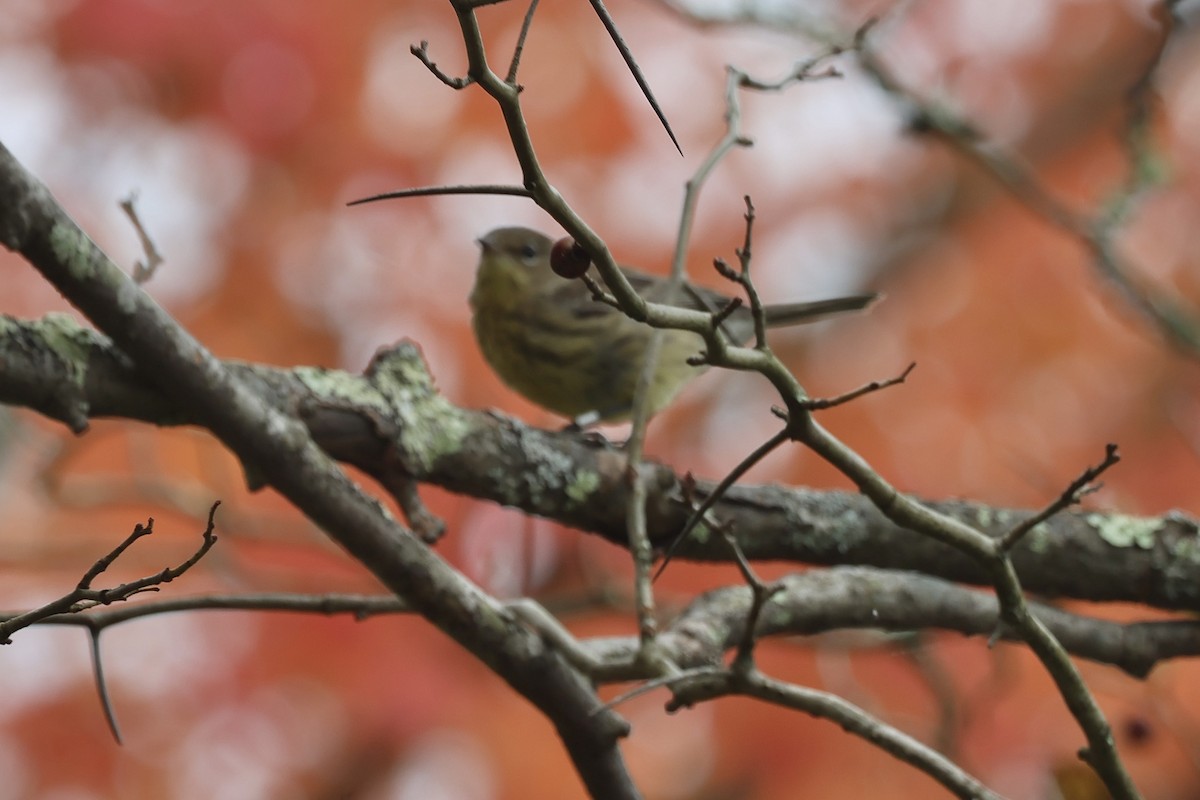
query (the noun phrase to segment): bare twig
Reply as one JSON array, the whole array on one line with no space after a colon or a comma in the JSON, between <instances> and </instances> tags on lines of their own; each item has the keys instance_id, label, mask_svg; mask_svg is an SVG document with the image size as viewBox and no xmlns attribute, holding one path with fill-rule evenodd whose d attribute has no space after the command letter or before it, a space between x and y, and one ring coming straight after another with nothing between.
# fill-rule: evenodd
<instances>
[{"instance_id":1,"label":"bare twig","mask_svg":"<svg viewBox=\"0 0 1200 800\"><path fill-rule=\"evenodd\" d=\"M638 65L602 0L589 0L595 12L613 41L642 92L679 153L682 155L682 149L665 115L657 101Z\"/></svg>"},{"instance_id":2,"label":"bare twig","mask_svg":"<svg viewBox=\"0 0 1200 800\"><path fill-rule=\"evenodd\" d=\"M916 362L912 362L899 375L880 381L873 381L843 394L830 398L810 398L805 401L806 407L811 410L823 410L849 402L870 393L882 390L903 383L916 367Z\"/></svg>"},{"instance_id":3,"label":"bare twig","mask_svg":"<svg viewBox=\"0 0 1200 800\"><path fill-rule=\"evenodd\" d=\"M100 632L97 628L88 631L89 639L89 650L97 694L110 732L117 743L122 745L122 738L116 716L115 709L110 696L103 668L103 662L100 649Z\"/></svg>"},{"instance_id":4,"label":"bare twig","mask_svg":"<svg viewBox=\"0 0 1200 800\"><path fill-rule=\"evenodd\" d=\"M760 580L742 551L736 539L730 533L727 526L722 526L721 533L733 551L738 568L752 593L752 599L732 667L736 670L741 671L753 669L754 662L753 651L757 638L758 623L765 605L777 594L784 590L784 584L777 581L767 585Z\"/></svg>"},{"instance_id":5,"label":"bare twig","mask_svg":"<svg viewBox=\"0 0 1200 800\"><path fill-rule=\"evenodd\" d=\"M621 704L659 688L665 687L669 688L702 678L722 676L728 672L727 668L711 666L702 666L672 674L659 676L646 681L625 692L619 694L606 703L604 707L609 710Z\"/></svg>"},{"instance_id":6,"label":"bare twig","mask_svg":"<svg viewBox=\"0 0 1200 800\"><path fill-rule=\"evenodd\" d=\"M724 493L742 477L746 472L789 439L788 431L784 428L757 448L730 471L696 509L692 513L680 531L672 540L664 553L663 560L653 578L657 580L665 570L676 550L686 539L713 506L723 497Z\"/></svg>"},{"instance_id":7,"label":"bare twig","mask_svg":"<svg viewBox=\"0 0 1200 800\"><path fill-rule=\"evenodd\" d=\"M396 501L413 531L423 541L431 545L436 543L444 536L446 529L445 521L430 511L423 501L418 491L418 484L412 477L393 467L385 473L383 483L388 492Z\"/></svg>"},{"instance_id":8,"label":"bare twig","mask_svg":"<svg viewBox=\"0 0 1200 800\"><path fill-rule=\"evenodd\" d=\"M510 196L531 197L530 191L522 187L507 185L460 185L456 186L426 187L400 190L378 194L348 202L347 206L354 206L383 200L425 196L457 195L468 194L503 195Z\"/></svg>"},{"instance_id":9,"label":"bare twig","mask_svg":"<svg viewBox=\"0 0 1200 800\"><path fill-rule=\"evenodd\" d=\"M1058 498L1036 514L1016 525L998 539L997 546L1001 551L1008 552L1036 526L1069 507L1078 503L1085 494L1095 491L1093 483L1099 476L1120 461L1117 445L1109 443L1106 447L1105 457L1101 463L1096 466L1086 468L1080 476L1076 478Z\"/></svg>"},{"instance_id":10,"label":"bare twig","mask_svg":"<svg viewBox=\"0 0 1200 800\"><path fill-rule=\"evenodd\" d=\"M505 79L509 84L515 84L522 54L539 0L532 0L523 21L514 50L510 66Z\"/></svg>"},{"instance_id":11,"label":"bare twig","mask_svg":"<svg viewBox=\"0 0 1200 800\"><path fill-rule=\"evenodd\" d=\"M737 280L747 295L754 323L755 341L755 348L761 351L767 351L766 321L764 307L750 274L750 269L752 258L752 235L755 218L755 209L750 196L746 194L743 199L746 209L744 216L745 222L745 231L743 245L736 252L740 267Z\"/></svg>"},{"instance_id":12,"label":"bare twig","mask_svg":"<svg viewBox=\"0 0 1200 800\"><path fill-rule=\"evenodd\" d=\"M717 673L711 672L670 682L676 697L668 705L668 710L674 710L703 701L731 695L749 696L835 722L842 728L931 776L957 797L975 800L1001 800L1000 796L941 754L837 695L789 684L770 678L751 668Z\"/></svg>"},{"instance_id":13,"label":"bare twig","mask_svg":"<svg viewBox=\"0 0 1200 800\"><path fill-rule=\"evenodd\" d=\"M626 472L630 485L629 503L625 510L629 537L629 545L634 564L634 605L639 630L640 653L646 660L654 660L658 657L653 646L657 628L654 611L654 601L649 574L653 558L653 553L647 532L646 513L647 487L641 466L643 431L632 437L627 446L627 467ZM646 357L658 357L652 346ZM658 334L651 338L652 344L662 340Z\"/></svg>"},{"instance_id":14,"label":"bare twig","mask_svg":"<svg viewBox=\"0 0 1200 800\"><path fill-rule=\"evenodd\" d=\"M469 76L459 78L453 77L442 71L431 59L428 54L428 40L422 40L419 45L410 46L410 51L416 58L422 62L435 77L446 85L456 90L461 90L472 84L474 80Z\"/></svg>"},{"instance_id":15,"label":"bare twig","mask_svg":"<svg viewBox=\"0 0 1200 800\"><path fill-rule=\"evenodd\" d=\"M10 644L12 633L55 615L68 612L76 613L98 605L107 605L127 599L135 594L147 591L157 591L158 586L180 577L199 561L217 541L214 531L214 515L219 504L218 500L210 509L207 526L200 547L186 560L177 566L109 589L97 590L92 588L92 583L100 575L137 540L153 533L153 519L149 519L146 525L137 524L131 534L121 543L95 562L82 577L74 590L49 603L0 622L0 644Z\"/></svg>"},{"instance_id":16,"label":"bare twig","mask_svg":"<svg viewBox=\"0 0 1200 800\"><path fill-rule=\"evenodd\" d=\"M105 590L92 590L92 583L114 563L134 542L153 533L153 519L149 519L146 525L137 524L131 534L121 543L95 562L85 573L73 591L54 601L31 611L13 615L0 622L0 643L9 644L14 632L30 625L46 622L59 615L84 616L80 613L99 605L106 605L125 600L141 592L156 591L160 585L178 578L196 564L216 542L214 517L219 501L210 508L201 546L189 558L176 567L165 569L158 573ZM104 675L99 639L101 627L89 627L90 651L96 688L107 723L115 740L120 744L121 736L114 709Z\"/></svg>"},{"instance_id":17,"label":"bare twig","mask_svg":"<svg viewBox=\"0 0 1200 800\"><path fill-rule=\"evenodd\" d=\"M150 279L164 260L140 219L135 207L137 197L136 193L132 193L119 203L120 207L129 218L138 236L145 255L145 260L135 260L132 276L135 283L144 284Z\"/></svg>"}]
</instances>

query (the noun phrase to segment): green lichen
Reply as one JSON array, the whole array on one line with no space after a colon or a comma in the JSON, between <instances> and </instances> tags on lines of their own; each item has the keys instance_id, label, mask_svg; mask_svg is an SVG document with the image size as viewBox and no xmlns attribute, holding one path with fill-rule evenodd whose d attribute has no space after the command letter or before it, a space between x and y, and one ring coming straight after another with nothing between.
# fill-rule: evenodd
<instances>
[{"instance_id":1,"label":"green lichen","mask_svg":"<svg viewBox=\"0 0 1200 800\"><path fill-rule=\"evenodd\" d=\"M1164 523L1161 519L1141 518L1119 514L1105 514L1093 513L1085 516L1085 521L1094 528L1103 540L1114 547L1136 547L1142 549L1150 549L1154 546L1157 532L1163 529Z\"/></svg>"},{"instance_id":2,"label":"green lichen","mask_svg":"<svg viewBox=\"0 0 1200 800\"><path fill-rule=\"evenodd\" d=\"M565 488L565 496L575 504L580 504L586 501L590 496L600 485L600 475L593 470L586 470L575 473Z\"/></svg>"},{"instance_id":3,"label":"green lichen","mask_svg":"<svg viewBox=\"0 0 1200 800\"><path fill-rule=\"evenodd\" d=\"M30 324L30 328L60 360L71 383L82 389L85 380L90 350L96 343L96 334L90 330L83 327L70 315L58 312L51 312Z\"/></svg>"},{"instance_id":4,"label":"green lichen","mask_svg":"<svg viewBox=\"0 0 1200 800\"><path fill-rule=\"evenodd\" d=\"M1008 530L1020 522L1021 516L1009 509L1001 508L992 508L982 504L975 507L975 525L980 531L987 532L997 530Z\"/></svg>"},{"instance_id":5,"label":"green lichen","mask_svg":"<svg viewBox=\"0 0 1200 800\"><path fill-rule=\"evenodd\" d=\"M1043 521L1031 528L1022 540L1023 545L1035 553L1044 553L1048 546L1053 540L1054 536L1050 527Z\"/></svg>"},{"instance_id":6,"label":"green lichen","mask_svg":"<svg viewBox=\"0 0 1200 800\"><path fill-rule=\"evenodd\" d=\"M459 450L471 429L467 420L456 408L438 394L416 348L400 345L376 362L369 377L362 377L343 372L313 367L297 367L293 373L313 394L335 406L343 404L354 409L375 409L382 418L396 420L402 433L396 444L402 447L409 462L418 469L427 470L444 454Z\"/></svg>"},{"instance_id":7,"label":"green lichen","mask_svg":"<svg viewBox=\"0 0 1200 800\"><path fill-rule=\"evenodd\" d=\"M989 529L993 523L993 518L992 509L985 505L980 505L975 508L975 522L978 529L985 531Z\"/></svg>"},{"instance_id":8,"label":"green lichen","mask_svg":"<svg viewBox=\"0 0 1200 800\"><path fill-rule=\"evenodd\" d=\"M713 533L712 529L703 521L698 521L688 534L688 538L701 545L707 545L712 537Z\"/></svg>"},{"instance_id":9,"label":"green lichen","mask_svg":"<svg viewBox=\"0 0 1200 800\"><path fill-rule=\"evenodd\" d=\"M95 246L85 233L76 226L63 222L58 222L52 228L49 235L49 242L56 259L68 268L70 274L77 280L93 278L93 264L89 257Z\"/></svg>"},{"instance_id":10,"label":"green lichen","mask_svg":"<svg viewBox=\"0 0 1200 800\"><path fill-rule=\"evenodd\" d=\"M359 376L344 372L317 367L299 366L292 370L296 378L316 396L335 405L344 403L349 407L360 408L372 408L382 415L389 411L389 405L377 388Z\"/></svg>"},{"instance_id":11,"label":"green lichen","mask_svg":"<svg viewBox=\"0 0 1200 800\"><path fill-rule=\"evenodd\" d=\"M59 221L54 224L49 234L49 243L56 260L65 266L73 281L102 285L115 301L116 308L125 314L133 314L144 308L146 301L141 289L125 275L95 244L86 233L69 221Z\"/></svg>"}]
</instances>

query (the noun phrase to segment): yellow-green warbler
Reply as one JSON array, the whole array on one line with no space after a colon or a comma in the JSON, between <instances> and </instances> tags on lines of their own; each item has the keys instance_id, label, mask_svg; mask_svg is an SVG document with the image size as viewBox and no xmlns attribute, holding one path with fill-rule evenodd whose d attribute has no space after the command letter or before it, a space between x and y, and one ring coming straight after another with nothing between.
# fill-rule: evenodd
<instances>
[{"instance_id":1,"label":"yellow-green warbler","mask_svg":"<svg viewBox=\"0 0 1200 800\"><path fill-rule=\"evenodd\" d=\"M615 422L630 417L635 389L654 329L595 299L584 282L561 277L551 268L552 239L536 231L518 226L495 229L478 240L482 250L470 299L475 334L485 358L506 384L538 405L573 420ZM649 411L653 414L665 407L686 382L705 369L686 363L704 347L702 338L689 331L665 330L649 398ZM771 327L805 323L838 313L859 310L871 304L878 295L864 294L812 302L770 305L764 307L766 324ZM730 298L710 290L686 284L677 290L673 304L710 312L723 308ZM741 306L720 326L730 340L741 345L753 337L753 318L749 309ZM665 280L622 267L631 284L646 300L662 302L668 285Z\"/></svg>"}]
</instances>

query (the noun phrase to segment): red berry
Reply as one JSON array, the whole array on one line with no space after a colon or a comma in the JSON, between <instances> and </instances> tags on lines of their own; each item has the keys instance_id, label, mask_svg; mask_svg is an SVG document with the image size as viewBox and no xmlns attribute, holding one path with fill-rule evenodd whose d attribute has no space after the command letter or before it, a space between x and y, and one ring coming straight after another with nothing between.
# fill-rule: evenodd
<instances>
[{"instance_id":1,"label":"red berry","mask_svg":"<svg viewBox=\"0 0 1200 800\"><path fill-rule=\"evenodd\" d=\"M552 270L559 276L570 279L579 278L587 271L590 265L590 257L584 249L570 237L564 237L553 244L550 255L550 262Z\"/></svg>"}]
</instances>

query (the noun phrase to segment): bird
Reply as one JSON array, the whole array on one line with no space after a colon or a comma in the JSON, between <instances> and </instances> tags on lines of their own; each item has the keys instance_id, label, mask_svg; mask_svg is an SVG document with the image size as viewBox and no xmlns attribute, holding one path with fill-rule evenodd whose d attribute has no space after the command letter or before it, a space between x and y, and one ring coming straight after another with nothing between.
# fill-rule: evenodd
<instances>
[{"instance_id":1,"label":"bird","mask_svg":"<svg viewBox=\"0 0 1200 800\"><path fill-rule=\"evenodd\" d=\"M481 250L470 300L473 331L484 358L505 384L535 404L582 425L623 422L632 415L636 385L654 329L625 315L622 311L596 299L584 281L562 277L551 267L553 239L526 227L500 227L477 239ZM649 413L661 412L687 382L705 370L687 362L704 348L704 338L690 331L664 329L655 373L649 389ZM864 309L878 299L878 294L867 293L816 301L763 306L767 327L807 323L832 315ZM714 313L732 300L719 292L685 283L678 287L671 304ZM648 301L664 302L670 287L665 279L622 266L623 273L637 292ZM753 313L743 305L723 320L720 327L733 343L744 344L754 336Z\"/></svg>"}]
</instances>

